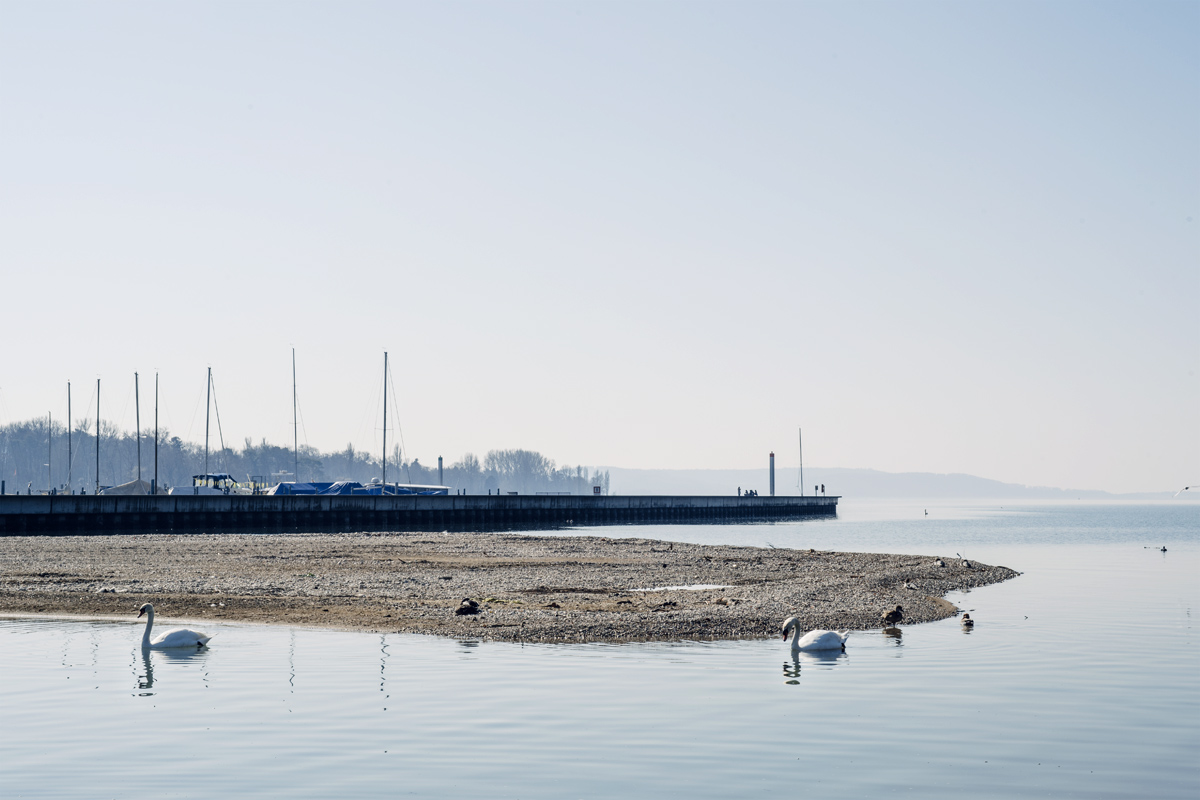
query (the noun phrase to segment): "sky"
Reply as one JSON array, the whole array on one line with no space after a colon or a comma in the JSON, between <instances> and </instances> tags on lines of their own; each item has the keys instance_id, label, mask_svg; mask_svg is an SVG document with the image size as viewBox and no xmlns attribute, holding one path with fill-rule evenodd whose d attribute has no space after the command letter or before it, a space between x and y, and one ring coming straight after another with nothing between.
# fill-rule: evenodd
<instances>
[{"instance_id":1,"label":"sky","mask_svg":"<svg viewBox=\"0 0 1200 800\"><path fill-rule=\"evenodd\" d=\"M70 380L74 418L95 418L95 380L101 379L101 417L134 429L134 372L139 373L142 429L152 421L154 374L159 374L160 424L187 440L204 441L206 368L212 368L224 441L293 442L292 354L295 350L300 442L325 450L381 447L384 352L392 368L388 435L424 464L501 447L535 449L560 463L648 468L746 468L798 464L800 429L807 466L971 474L1017 484L1122 492L1175 490L1200 481L1200 10L1196 2L362 2L4 2L0 19L0 424L65 413Z\"/></svg>"}]
</instances>

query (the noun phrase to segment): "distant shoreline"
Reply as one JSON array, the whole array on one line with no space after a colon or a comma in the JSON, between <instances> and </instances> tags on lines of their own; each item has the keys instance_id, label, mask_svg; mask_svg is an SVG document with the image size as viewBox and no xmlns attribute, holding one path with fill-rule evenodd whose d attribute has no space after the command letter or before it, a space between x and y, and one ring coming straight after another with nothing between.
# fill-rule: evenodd
<instances>
[{"instance_id":1,"label":"distant shoreline","mask_svg":"<svg viewBox=\"0 0 1200 800\"><path fill-rule=\"evenodd\" d=\"M596 642L750 639L777 636L784 617L799 616L802 627L858 630L883 627L879 615L900 603L907 622L933 621L958 613L944 595L1010 579L1020 574L1010 569L944 558L945 567L936 566L935 557L703 545L605 537L423 532L382 534L265 534L0 537L0 613L134 616L141 602L154 602L162 626L179 619L298 625L364 631L434 634L459 638L537 642ZM465 597L480 603L480 613L460 616L454 612ZM702 585L720 588L646 590Z\"/></svg>"}]
</instances>

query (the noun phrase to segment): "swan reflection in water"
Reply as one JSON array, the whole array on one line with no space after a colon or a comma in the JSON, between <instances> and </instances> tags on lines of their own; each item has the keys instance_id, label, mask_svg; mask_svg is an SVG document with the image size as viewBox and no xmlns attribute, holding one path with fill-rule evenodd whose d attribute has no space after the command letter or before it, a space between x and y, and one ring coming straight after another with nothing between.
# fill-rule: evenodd
<instances>
[{"instance_id":1,"label":"swan reflection in water","mask_svg":"<svg viewBox=\"0 0 1200 800\"><path fill-rule=\"evenodd\" d=\"M784 682L790 685L798 685L803 665L811 668L832 669L840 662L849 661L846 652L838 650L806 651L793 650L791 654L792 658L790 662L783 662L783 676L789 679Z\"/></svg>"},{"instance_id":2,"label":"swan reflection in water","mask_svg":"<svg viewBox=\"0 0 1200 800\"><path fill-rule=\"evenodd\" d=\"M153 696L154 692L149 690L154 687L155 679L154 672L156 658L160 661L160 668L170 663L189 662L203 663L207 660L209 652L206 648L177 648L161 650L143 646L140 650L142 673L137 675L137 687L139 696Z\"/></svg>"},{"instance_id":3,"label":"swan reflection in water","mask_svg":"<svg viewBox=\"0 0 1200 800\"><path fill-rule=\"evenodd\" d=\"M141 654L142 658L143 674L137 676L137 689L144 690L152 688L154 683L153 670L153 665L151 657L151 652L149 648L143 648ZM140 696L147 696L153 693L144 693Z\"/></svg>"}]
</instances>

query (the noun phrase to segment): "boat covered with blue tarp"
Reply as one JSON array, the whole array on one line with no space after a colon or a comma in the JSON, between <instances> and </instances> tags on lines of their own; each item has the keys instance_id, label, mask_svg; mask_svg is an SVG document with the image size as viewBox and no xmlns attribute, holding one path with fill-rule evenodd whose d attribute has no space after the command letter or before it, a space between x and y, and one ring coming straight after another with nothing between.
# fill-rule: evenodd
<instances>
[{"instance_id":1,"label":"boat covered with blue tarp","mask_svg":"<svg viewBox=\"0 0 1200 800\"><path fill-rule=\"evenodd\" d=\"M274 495L421 495L449 495L449 487L436 485L394 484L384 484L377 482L364 484L355 481L313 482L282 482L268 490L267 494Z\"/></svg>"}]
</instances>

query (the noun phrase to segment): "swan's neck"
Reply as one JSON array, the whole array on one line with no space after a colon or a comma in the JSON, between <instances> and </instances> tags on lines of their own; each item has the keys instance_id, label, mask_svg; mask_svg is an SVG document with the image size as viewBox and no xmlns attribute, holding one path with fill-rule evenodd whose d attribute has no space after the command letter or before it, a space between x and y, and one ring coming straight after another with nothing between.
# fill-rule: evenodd
<instances>
[{"instance_id":1,"label":"swan's neck","mask_svg":"<svg viewBox=\"0 0 1200 800\"><path fill-rule=\"evenodd\" d=\"M147 611L147 620L142 640L142 645L147 647L150 643L150 638L154 617L154 612L152 608Z\"/></svg>"},{"instance_id":2,"label":"swan's neck","mask_svg":"<svg viewBox=\"0 0 1200 800\"><path fill-rule=\"evenodd\" d=\"M800 629L799 624L793 625L793 634L792 638L791 643L793 647L797 647L801 632Z\"/></svg>"}]
</instances>

